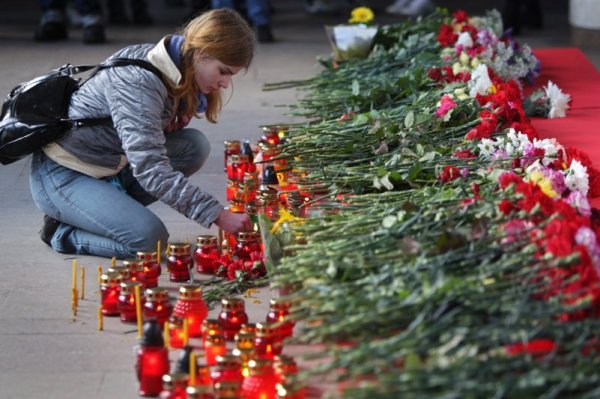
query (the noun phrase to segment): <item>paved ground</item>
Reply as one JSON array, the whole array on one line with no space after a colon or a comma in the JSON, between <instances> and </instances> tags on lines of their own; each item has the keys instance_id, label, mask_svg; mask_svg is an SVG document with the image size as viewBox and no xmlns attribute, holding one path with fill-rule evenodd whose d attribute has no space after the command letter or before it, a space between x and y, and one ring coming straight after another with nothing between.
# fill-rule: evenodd
<instances>
[{"instance_id":1,"label":"paved ground","mask_svg":"<svg viewBox=\"0 0 600 399\"><path fill-rule=\"evenodd\" d=\"M98 288L95 281L97 265L108 266L108 259L80 256L77 261L87 269L86 299L81 302L76 320L70 314L71 258L53 252L40 241L38 234L42 214L32 202L28 186L29 158L0 168L0 247L3 253L0 264L5 273L0 282L0 398L132 398L137 396L133 351L136 341L134 329L113 319L105 320L105 332L96 332L96 311L98 304ZM300 0L276 0L274 22L275 43L260 46L255 63L246 74L236 79L232 96L225 107L219 125L210 125L199 120L192 124L207 133L214 149L207 166L193 178L198 185L224 199L225 178L222 168L222 143L224 139L258 139L260 125L290 120L277 105L294 103L300 94L294 91L262 92L260 87L265 83L312 76L318 69L314 58L330 52L322 26L345 21L343 16L310 16L303 12ZM118 48L134 42L155 42L178 27L180 19L188 12L185 8L171 9L165 7L162 0L148 0L157 23L149 28L108 26L108 44L85 47L80 40L81 31L73 28L69 41L55 44L37 44L30 39L40 13L34 0L3 0L0 9L0 93L6 93L16 84L66 63L84 63L99 62ZM525 31L519 40L534 47L570 47L566 0L549 1L545 4L546 28L541 31ZM195 241L196 235L210 233L160 203L151 207L166 223L173 239ZM482 12L486 7L501 6L502 2L459 1L437 1L437 5L463 8L470 12ZM250 320L256 322L264 318L271 293L265 288L257 295L261 304L248 303ZM384 16L383 8L389 1L371 1L381 23L394 21L396 17ZM599 49L583 49L597 67L600 63Z\"/></svg>"}]
</instances>

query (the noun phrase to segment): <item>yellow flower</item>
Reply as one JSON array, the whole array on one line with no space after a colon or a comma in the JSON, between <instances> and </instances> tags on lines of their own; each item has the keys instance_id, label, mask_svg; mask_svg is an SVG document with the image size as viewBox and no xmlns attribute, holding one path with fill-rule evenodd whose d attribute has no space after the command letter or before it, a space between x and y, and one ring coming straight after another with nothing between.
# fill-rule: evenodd
<instances>
[{"instance_id":1,"label":"yellow flower","mask_svg":"<svg viewBox=\"0 0 600 399\"><path fill-rule=\"evenodd\" d=\"M282 208L279 212L280 217L279 218L273 225L271 229L271 233L276 234L279 230L283 224L288 222L301 223L305 221L301 218L296 217L286 210Z\"/></svg>"},{"instance_id":2,"label":"yellow flower","mask_svg":"<svg viewBox=\"0 0 600 399\"><path fill-rule=\"evenodd\" d=\"M553 190L552 186L552 182L544 176L542 172L538 170L534 170L529 176L529 180L537 185L541 190L545 194L551 198L555 198L559 195Z\"/></svg>"},{"instance_id":3,"label":"yellow flower","mask_svg":"<svg viewBox=\"0 0 600 399\"><path fill-rule=\"evenodd\" d=\"M374 13L370 8L366 7L357 7L351 11L351 18L349 19L349 23L354 24L358 24L360 23L367 24L373 21L374 17Z\"/></svg>"}]
</instances>

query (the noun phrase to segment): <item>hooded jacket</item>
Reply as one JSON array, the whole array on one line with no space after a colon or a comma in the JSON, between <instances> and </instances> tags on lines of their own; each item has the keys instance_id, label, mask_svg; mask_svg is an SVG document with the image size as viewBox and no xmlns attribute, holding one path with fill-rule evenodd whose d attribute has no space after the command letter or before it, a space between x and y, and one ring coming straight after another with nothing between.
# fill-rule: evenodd
<instances>
[{"instance_id":1,"label":"hooded jacket","mask_svg":"<svg viewBox=\"0 0 600 399\"><path fill-rule=\"evenodd\" d=\"M134 65L101 69L72 95L69 111L70 118L112 117L113 126L92 126L75 128L62 135L59 139L43 148L44 153L57 163L95 178L114 176L129 163L134 176L145 191L187 217L208 228L224 207L214 197L193 184L180 172L173 170L166 154L164 128L174 117L174 102L160 78L152 72ZM182 79L181 73L169 55L167 49L169 37L165 37L156 45L149 44L133 45L120 50L108 58L135 58L147 60L160 70L165 78L175 85Z\"/></svg>"}]
</instances>

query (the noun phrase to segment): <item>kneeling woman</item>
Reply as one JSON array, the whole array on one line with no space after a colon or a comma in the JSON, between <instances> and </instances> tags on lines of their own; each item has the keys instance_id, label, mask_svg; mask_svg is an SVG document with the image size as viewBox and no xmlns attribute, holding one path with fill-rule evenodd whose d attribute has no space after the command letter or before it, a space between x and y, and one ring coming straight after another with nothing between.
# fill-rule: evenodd
<instances>
[{"instance_id":1,"label":"kneeling woman","mask_svg":"<svg viewBox=\"0 0 600 399\"><path fill-rule=\"evenodd\" d=\"M190 182L187 178L201 168L210 151L208 140L199 130L185 128L192 117L203 113L207 120L214 123L221 108L221 90L230 86L232 77L240 71L248 68L253 57L255 42L253 31L238 14L231 10L221 9L202 14L187 25L182 35L166 36L157 45L145 44L128 46L108 58L134 58L147 60L160 71L162 76L135 65L101 69L72 96L69 112L71 118L112 117L112 126L91 126L74 129L34 154L30 179L31 192L36 205L45 213L42 240L59 252L123 258L134 257L137 251L155 249L157 241L168 242L168 232L162 221L145 207L158 199L206 228L213 223L231 233L251 229L249 216L230 213L212 196Z\"/></svg>"}]
</instances>

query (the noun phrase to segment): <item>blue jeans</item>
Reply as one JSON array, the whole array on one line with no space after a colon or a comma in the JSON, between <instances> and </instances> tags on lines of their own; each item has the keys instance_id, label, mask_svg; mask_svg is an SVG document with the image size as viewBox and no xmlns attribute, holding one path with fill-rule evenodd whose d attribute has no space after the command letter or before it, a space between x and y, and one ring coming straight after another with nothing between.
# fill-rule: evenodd
<instances>
[{"instance_id":1,"label":"blue jeans","mask_svg":"<svg viewBox=\"0 0 600 399\"><path fill-rule=\"evenodd\" d=\"M269 0L246 0L247 12L249 18L253 25L258 26L271 24ZM235 0L212 0L211 5L213 9L220 8L235 8Z\"/></svg>"},{"instance_id":2,"label":"blue jeans","mask_svg":"<svg viewBox=\"0 0 600 399\"><path fill-rule=\"evenodd\" d=\"M91 14L102 14L102 6L99 0L74 0L73 2L76 9L78 13L84 16ZM38 2L43 12L51 9L58 10L65 10L67 0L38 0Z\"/></svg>"},{"instance_id":3,"label":"blue jeans","mask_svg":"<svg viewBox=\"0 0 600 399\"><path fill-rule=\"evenodd\" d=\"M115 176L101 179L97 179L75 171L58 164L50 159L43 152L39 151L33 154L30 185L34 202L45 214L61 222L51 241L52 248L61 253L93 255L110 258L114 256L121 259L134 258L138 251L154 250L159 240L165 246L169 236L166 228L162 221L146 207L157 199L144 191L133 176L129 164ZM193 129L183 129L177 132L167 133L165 146L173 169L181 172L188 177L199 170L208 157L210 150L210 143L200 131Z\"/></svg>"}]
</instances>

